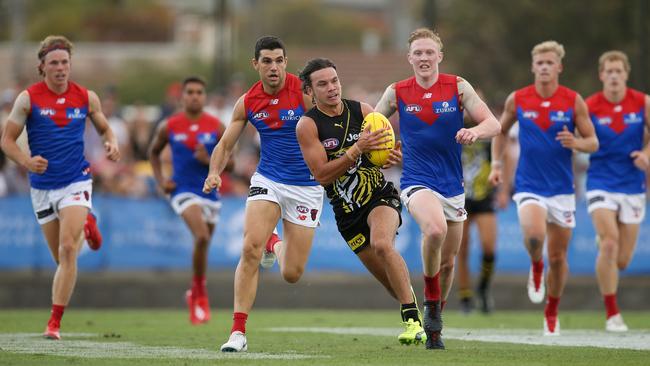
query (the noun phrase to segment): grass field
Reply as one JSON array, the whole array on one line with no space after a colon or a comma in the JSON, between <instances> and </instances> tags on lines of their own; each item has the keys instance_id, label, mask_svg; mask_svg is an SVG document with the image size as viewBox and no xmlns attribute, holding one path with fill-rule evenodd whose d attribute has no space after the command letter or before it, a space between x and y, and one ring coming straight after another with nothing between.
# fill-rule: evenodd
<instances>
[{"instance_id":1,"label":"grass field","mask_svg":"<svg viewBox=\"0 0 650 366\"><path fill-rule=\"evenodd\" d=\"M541 336L541 312L498 312L491 316L475 314L466 317L451 310L444 315L445 327L444 335L447 351L428 351L422 346L399 346L396 337L400 330L397 311L381 311L257 310L250 315L248 327L249 352L244 354L223 354L217 349L227 338L230 325L230 311L217 311L208 325L190 326L184 311L136 310L82 310L72 308L65 314L62 331L63 341L49 341L40 337L48 316L48 310L0 310L0 365L233 365L423 365L427 364L450 365L572 365L650 365L650 312L628 312L624 314L631 331L626 334L608 334L603 331L603 314L590 312L564 312L560 315L562 336L549 338Z\"/></svg>"}]
</instances>

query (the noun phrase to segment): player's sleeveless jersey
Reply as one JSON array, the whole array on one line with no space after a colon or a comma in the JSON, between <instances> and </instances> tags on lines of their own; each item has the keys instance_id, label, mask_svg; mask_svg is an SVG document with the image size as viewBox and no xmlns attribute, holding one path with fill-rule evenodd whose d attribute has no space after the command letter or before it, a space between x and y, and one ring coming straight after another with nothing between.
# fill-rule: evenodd
<instances>
[{"instance_id":1,"label":"player's sleeveless jersey","mask_svg":"<svg viewBox=\"0 0 650 366\"><path fill-rule=\"evenodd\" d=\"M599 150L590 156L590 164L587 174L587 190L604 190L610 192L633 194L646 193L646 182L645 173L634 166L633 160L630 156L631 152L643 149L643 138L645 126L645 94L627 87L626 95L620 103L610 103L601 91L591 96L586 100L591 120L594 125L599 142Z\"/></svg>"},{"instance_id":2,"label":"player's sleeveless jersey","mask_svg":"<svg viewBox=\"0 0 650 366\"><path fill-rule=\"evenodd\" d=\"M30 101L30 109L26 121L28 140L32 156L39 155L48 160L48 166L44 174L29 173L30 183L33 188L47 190L62 188L72 183L90 179L89 164L85 159L83 154L84 148L83 136L89 108L88 90L70 81L67 90L61 94L56 94L48 88L45 82L40 82L30 86L27 90Z\"/></svg>"},{"instance_id":3,"label":"player's sleeveless jersey","mask_svg":"<svg viewBox=\"0 0 650 366\"><path fill-rule=\"evenodd\" d=\"M256 82L247 92L244 101L248 121L252 123L260 134L261 146L261 155L257 170L262 175L276 182L292 185L303 186L314 186L318 184L311 174L304 160L298 144L295 129L298 121L305 111L300 81L295 75L287 73L284 87L275 95L269 95L263 89L261 81Z\"/></svg>"},{"instance_id":4,"label":"player's sleeveless jersey","mask_svg":"<svg viewBox=\"0 0 650 366\"><path fill-rule=\"evenodd\" d=\"M519 130L520 155L515 178L515 191L533 193L546 197L563 194L574 194L574 186L572 164L572 150L562 147L556 136L566 126L572 134L575 128L575 102L577 93L569 88L559 86L555 93L549 98L543 98L537 94L534 84L515 91L514 98Z\"/></svg>"},{"instance_id":5,"label":"player's sleeveless jersey","mask_svg":"<svg viewBox=\"0 0 650 366\"><path fill-rule=\"evenodd\" d=\"M490 140L478 140L470 145L462 145L462 156L463 174L465 181L465 199L478 201L487 199L491 199L491 196L494 190L488 179L491 168L490 166L491 158L491 145Z\"/></svg>"},{"instance_id":6,"label":"player's sleeveless jersey","mask_svg":"<svg viewBox=\"0 0 650 366\"><path fill-rule=\"evenodd\" d=\"M401 188L417 185L425 186L439 193L445 197L453 197L464 193L461 158L461 145L456 142L455 137L457 133L463 126L463 112L458 93L456 75L440 74L437 82L428 89L421 88L413 77L396 83L395 87L400 123L399 129L402 142L403 162L403 171L401 179Z\"/></svg>"},{"instance_id":7,"label":"player's sleeveless jersey","mask_svg":"<svg viewBox=\"0 0 650 366\"><path fill-rule=\"evenodd\" d=\"M217 200L219 195L214 191L206 195L202 190L205 178L208 174L209 167L198 161L194 156L197 144L203 144L210 155L219 140L218 131L221 121L203 112L197 120L190 120L183 111L170 117L167 123L169 143L171 147L173 167L173 180L176 184L176 189L172 192L172 196L184 192L190 192L205 198Z\"/></svg>"},{"instance_id":8,"label":"player's sleeveless jersey","mask_svg":"<svg viewBox=\"0 0 650 366\"><path fill-rule=\"evenodd\" d=\"M355 221L351 219L359 210L372 201L373 194L380 191L386 184L384 176L380 169L370 162L364 153L362 154L356 163L343 175L331 184L324 187L334 211L336 220L340 227L342 222ZM305 115L313 119L318 129L319 139L326 150L328 161L333 160L343 155L359 138L363 121L363 117L360 102L343 99L344 107L341 115L333 117L328 116L316 108L312 108Z\"/></svg>"}]
</instances>

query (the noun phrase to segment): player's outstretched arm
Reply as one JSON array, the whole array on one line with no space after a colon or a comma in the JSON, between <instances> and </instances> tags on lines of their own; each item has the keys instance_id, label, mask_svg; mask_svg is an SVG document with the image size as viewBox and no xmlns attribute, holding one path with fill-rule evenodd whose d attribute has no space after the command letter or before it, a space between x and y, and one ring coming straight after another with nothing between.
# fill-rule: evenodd
<instances>
[{"instance_id":1,"label":"player's outstretched arm","mask_svg":"<svg viewBox=\"0 0 650 366\"><path fill-rule=\"evenodd\" d=\"M107 158L113 161L118 161L121 157L117 140L101 108L101 103L99 98L94 91L88 90L89 106L89 117L100 137L102 138Z\"/></svg>"},{"instance_id":2,"label":"player's outstretched arm","mask_svg":"<svg viewBox=\"0 0 650 366\"><path fill-rule=\"evenodd\" d=\"M18 96L11 111L7 121L4 125L4 129L0 144L4 152L10 159L34 173L41 174L45 172L48 165L48 161L39 155L31 157L26 153L20 149L16 142L18 138L24 129L27 117L30 107L30 101L28 91L23 91Z\"/></svg>"},{"instance_id":3,"label":"player's outstretched arm","mask_svg":"<svg viewBox=\"0 0 650 366\"><path fill-rule=\"evenodd\" d=\"M220 175L226 167L236 143L246 127L247 119L244 102L245 94L238 99L235 105L231 121L225 130L222 137L213 151L210 158L209 171L204 183L203 192L208 193L215 189L219 188L221 184L221 180Z\"/></svg>"}]
</instances>

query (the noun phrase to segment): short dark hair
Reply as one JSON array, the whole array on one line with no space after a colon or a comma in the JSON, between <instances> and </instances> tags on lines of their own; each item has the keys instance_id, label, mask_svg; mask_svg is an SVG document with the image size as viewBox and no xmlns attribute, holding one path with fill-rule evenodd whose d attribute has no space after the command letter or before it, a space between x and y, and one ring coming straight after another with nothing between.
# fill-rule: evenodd
<instances>
[{"instance_id":1,"label":"short dark hair","mask_svg":"<svg viewBox=\"0 0 650 366\"><path fill-rule=\"evenodd\" d=\"M302 88L303 92L307 93L307 88L312 87L311 74L314 72L330 67L336 70L336 65L330 59L324 58L316 58L309 60L303 69L299 74L299 77L302 82Z\"/></svg>"},{"instance_id":2,"label":"short dark hair","mask_svg":"<svg viewBox=\"0 0 650 366\"><path fill-rule=\"evenodd\" d=\"M201 84L204 88L206 87L206 83L204 79L198 76L188 76L190 77L186 77L182 82L182 86L183 90L189 83L197 83Z\"/></svg>"},{"instance_id":3,"label":"short dark hair","mask_svg":"<svg viewBox=\"0 0 650 366\"><path fill-rule=\"evenodd\" d=\"M286 50L284 44L281 39L275 36L263 36L256 41L255 50L254 54L255 60L258 60L260 56L261 50L267 50L282 49L284 57L286 54Z\"/></svg>"}]
</instances>

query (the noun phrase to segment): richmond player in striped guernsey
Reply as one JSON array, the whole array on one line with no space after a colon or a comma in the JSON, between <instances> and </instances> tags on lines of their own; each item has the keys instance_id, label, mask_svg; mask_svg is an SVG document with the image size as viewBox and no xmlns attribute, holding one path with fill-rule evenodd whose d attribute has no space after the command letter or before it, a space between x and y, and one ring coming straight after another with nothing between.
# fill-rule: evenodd
<instances>
[{"instance_id":1,"label":"richmond player in striped guernsey","mask_svg":"<svg viewBox=\"0 0 650 366\"><path fill-rule=\"evenodd\" d=\"M427 349L445 349L441 338L442 322L440 313L453 282L454 262L460 246L464 220L467 216L464 207L465 202L461 158L461 144L471 144L480 138L490 138L499 132L499 123L468 82L461 77L439 73L439 64L443 58L441 38L430 29L420 28L412 32L409 38L408 62L412 65L414 77L389 85L376 107L377 111L388 117L398 110L400 135L403 145L403 171L401 181L401 200L418 224L423 235L422 244L422 256L425 287L424 318L424 328L427 333ZM471 128L463 128L463 108L477 125Z\"/></svg>"},{"instance_id":2,"label":"richmond player in striped guernsey","mask_svg":"<svg viewBox=\"0 0 650 366\"><path fill-rule=\"evenodd\" d=\"M235 275L234 311L230 339L220 348L224 352L241 352L247 350L246 321L255 299L259 274L259 265L269 266L273 264L273 258L277 255L282 277L289 283L296 283L303 274L311 248L315 229L318 224L322 209L323 189L311 174L301 154L296 137L296 124L308 106L312 106L310 97L303 95L299 79L294 75L286 72L287 60L284 44L278 37L264 36L257 41L252 63L260 78L237 102L234 108L232 120L212 154L209 173L205 181L203 191L207 193L221 185L220 174L225 167L237 141L249 121L259 131L261 143L261 160L252 179L245 213L244 238L242 253ZM283 242L272 232L281 217L283 222Z\"/></svg>"},{"instance_id":3,"label":"richmond player in striped guernsey","mask_svg":"<svg viewBox=\"0 0 650 366\"><path fill-rule=\"evenodd\" d=\"M187 77L182 84L182 100L183 110L161 122L149 148L149 155L155 179L159 186L166 194L170 194L170 202L175 212L182 217L191 232L194 243L192 258L193 277L191 287L185 294L192 324L201 324L210 320L210 310L206 284L206 275L209 245L218 220L221 203L217 192L202 193L204 177L207 176L210 156L219 139L223 135L224 127L220 121L203 110L206 99L205 81L198 77ZM161 151L169 144L172 152L173 176L167 179L162 175Z\"/></svg>"},{"instance_id":4,"label":"richmond player in striped guernsey","mask_svg":"<svg viewBox=\"0 0 650 366\"><path fill-rule=\"evenodd\" d=\"M117 141L101 109L100 101L97 94L70 81L72 44L64 36L49 36L42 41L38 55L40 62L38 69L44 80L35 84L19 94L8 119L2 138L2 148L9 158L29 170L32 202L37 220L40 225L57 266L52 288L52 311L44 335L48 339L60 339L60 324L63 313L72 295L77 277L77 258L82 242L82 233L92 205L92 183L89 166L83 155L84 148L83 135L87 117L91 120L98 133L102 138L108 159L116 162L120 157ZM20 150L15 141L26 127L31 156Z\"/></svg>"},{"instance_id":5,"label":"richmond player in striped guernsey","mask_svg":"<svg viewBox=\"0 0 650 366\"><path fill-rule=\"evenodd\" d=\"M372 132L361 130L364 117L373 111L368 104L341 98L342 89L334 63L327 59L317 58L309 61L300 74L304 91L314 98L316 105L301 118L297 127L297 136L305 160L316 178L325 188L332 207L340 234L365 266L401 305L401 316L406 329L398 337L399 342L406 344L419 344L427 339L422 327L406 264L394 246L396 232L401 222L401 207L398 194L392 183L386 181L379 167L373 165L364 153L381 148L387 132L383 129ZM399 162L399 150L391 150L386 167Z\"/></svg>"},{"instance_id":6,"label":"richmond player in striped guernsey","mask_svg":"<svg viewBox=\"0 0 650 366\"><path fill-rule=\"evenodd\" d=\"M598 150L598 141L588 116L585 102L576 92L559 84L559 76L562 70L562 59L565 53L563 46L554 41L546 41L535 46L532 51L532 71L534 75L534 84L515 91L508 96L501 119L502 131L493 141L492 152L493 159L490 179L494 185L500 183L502 174L500 161L504 151L508 132L515 122L519 121L519 139L521 151L515 177L515 194L512 199L516 202L525 244L531 258L531 268L527 287L530 300L534 303L541 303L545 296L543 249L546 238L549 262L548 277L548 297L544 312L544 335L559 335L558 305L568 276L567 251L575 221L575 202L572 163L573 150L589 153ZM581 137L574 136L576 129Z\"/></svg>"},{"instance_id":7,"label":"richmond player in striped guernsey","mask_svg":"<svg viewBox=\"0 0 650 366\"><path fill-rule=\"evenodd\" d=\"M590 157L590 164L587 174L587 193L588 209L597 233L599 253L596 262L596 273L599 286L606 308L606 331L623 332L628 330L618 309L616 298L619 271L625 269L631 261L638 237L639 227L645 216L646 200L646 172L649 166L650 154L650 145L643 146L644 130L650 127L650 96L626 86L631 67L627 55L620 51L607 51L599 58L599 77L603 85L603 90L592 95L586 101L591 119L600 143L600 149Z\"/></svg>"}]
</instances>

